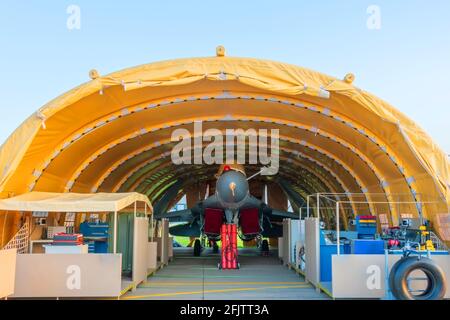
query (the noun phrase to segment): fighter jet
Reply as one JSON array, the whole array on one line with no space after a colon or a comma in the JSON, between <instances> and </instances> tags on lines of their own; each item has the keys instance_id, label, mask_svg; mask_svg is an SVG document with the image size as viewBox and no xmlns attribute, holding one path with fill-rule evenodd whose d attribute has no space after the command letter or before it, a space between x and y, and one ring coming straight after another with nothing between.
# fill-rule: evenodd
<instances>
[{"instance_id":1,"label":"fighter jet","mask_svg":"<svg viewBox=\"0 0 450 320\"><path fill-rule=\"evenodd\" d=\"M237 224L239 232L239 236L242 240L247 241L262 237L275 238L282 236L282 227L280 223L284 218L299 219L298 214L274 209L270 207L263 201L251 195L249 191L249 182L241 165L222 165L217 175L215 193L202 201L198 202L190 209L155 214L156 219L166 218L171 222L185 222L169 228L170 235L187 237L206 238L214 244L214 252L219 251L216 242L220 240L220 231L223 223ZM194 244L194 256L200 255L201 249L201 242L197 239Z\"/></svg>"}]
</instances>

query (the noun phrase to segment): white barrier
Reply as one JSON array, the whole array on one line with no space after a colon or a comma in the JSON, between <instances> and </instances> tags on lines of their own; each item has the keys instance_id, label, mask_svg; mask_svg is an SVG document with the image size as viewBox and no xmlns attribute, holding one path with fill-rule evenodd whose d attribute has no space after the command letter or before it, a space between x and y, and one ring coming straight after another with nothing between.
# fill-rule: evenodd
<instances>
[{"instance_id":1,"label":"white barrier","mask_svg":"<svg viewBox=\"0 0 450 320\"><path fill-rule=\"evenodd\" d=\"M26 297L31 298L54 297L116 297L120 296L121 290L121 254L22 254L17 256L17 262L15 278L15 290L12 297Z\"/></svg>"},{"instance_id":2,"label":"white barrier","mask_svg":"<svg viewBox=\"0 0 450 320\"><path fill-rule=\"evenodd\" d=\"M0 250L0 298L6 298L14 293L15 279L16 266L17 250L15 249L7 249L5 250Z\"/></svg>"},{"instance_id":3,"label":"white barrier","mask_svg":"<svg viewBox=\"0 0 450 320\"><path fill-rule=\"evenodd\" d=\"M173 237L169 237L168 240L168 260L171 261L173 260Z\"/></svg>"},{"instance_id":4,"label":"white barrier","mask_svg":"<svg viewBox=\"0 0 450 320\"><path fill-rule=\"evenodd\" d=\"M334 298L384 298L386 295L385 255L359 255L347 254L338 256L333 254L332 261L332 294ZM433 255L432 258L443 270L446 276L447 282L447 289L445 298L450 298L450 256L446 255ZM388 255L388 268L389 272L396 261L400 259L402 255Z\"/></svg>"},{"instance_id":5,"label":"white barrier","mask_svg":"<svg viewBox=\"0 0 450 320\"><path fill-rule=\"evenodd\" d=\"M133 259L132 276L132 280L135 285L139 284L147 279L148 271L148 227L149 225L147 217L136 217L134 220Z\"/></svg>"},{"instance_id":6,"label":"white barrier","mask_svg":"<svg viewBox=\"0 0 450 320\"><path fill-rule=\"evenodd\" d=\"M283 258L283 248L284 242L283 237L279 237L277 242L278 246L278 257L281 261Z\"/></svg>"},{"instance_id":7,"label":"white barrier","mask_svg":"<svg viewBox=\"0 0 450 320\"><path fill-rule=\"evenodd\" d=\"M157 242L148 242L147 249L147 260L148 264L147 266L149 270L156 270L158 266L157 259L158 246Z\"/></svg>"},{"instance_id":8,"label":"white barrier","mask_svg":"<svg viewBox=\"0 0 450 320\"><path fill-rule=\"evenodd\" d=\"M305 276L306 280L313 284L317 288L320 284L320 237L319 218L306 218L305 222Z\"/></svg>"},{"instance_id":9,"label":"white barrier","mask_svg":"<svg viewBox=\"0 0 450 320\"><path fill-rule=\"evenodd\" d=\"M169 260L169 221L166 219L162 219L161 222L161 230L160 228L161 236L155 238L158 248L158 258L159 258L162 265L167 265Z\"/></svg>"},{"instance_id":10,"label":"white barrier","mask_svg":"<svg viewBox=\"0 0 450 320\"><path fill-rule=\"evenodd\" d=\"M298 249L298 243L300 240L301 235L299 231L300 231L300 226L302 221L298 220L293 220L289 219L290 225L290 235L289 239L290 243L290 258L289 263L298 266L297 261L298 253L297 255Z\"/></svg>"}]
</instances>

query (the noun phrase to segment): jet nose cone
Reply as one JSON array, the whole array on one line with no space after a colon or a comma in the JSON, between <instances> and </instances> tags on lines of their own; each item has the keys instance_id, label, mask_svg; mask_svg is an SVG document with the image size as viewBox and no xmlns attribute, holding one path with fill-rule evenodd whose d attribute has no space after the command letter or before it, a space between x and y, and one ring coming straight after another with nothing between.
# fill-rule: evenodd
<instances>
[{"instance_id":1,"label":"jet nose cone","mask_svg":"<svg viewBox=\"0 0 450 320\"><path fill-rule=\"evenodd\" d=\"M247 179L242 173L235 171L229 171L222 174L219 178L216 185L216 193L220 200L225 206L234 207L238 206L246 197L248 193L249 188Z\"/></svg>"}]
</instances>

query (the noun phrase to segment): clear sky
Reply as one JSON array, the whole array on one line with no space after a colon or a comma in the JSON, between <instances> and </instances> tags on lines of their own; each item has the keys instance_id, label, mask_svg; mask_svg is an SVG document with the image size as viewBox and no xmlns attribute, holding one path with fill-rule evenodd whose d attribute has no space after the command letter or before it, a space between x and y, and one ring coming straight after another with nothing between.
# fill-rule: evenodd
<instances>
[{"instance_id":1,"label":"clear sky","mask_svg":"<svg viewBox=\"0 0 450 320\"><path fill-rule=\"evenodd\" d=\"M173 1L106 1L0 0L0 106L2 113L0 132L0 144L28 116L51 99L88 80L88 71L94 67L102 74L145 63L176 58L214 55L217 44L225 45L228 55L269 59L295 64L341 78L348 72L356 73L356 85L388 101L420 124L440 145L446 152L450 154L450 0L382 0L262 1ZM67 10L71 4L80 8L80 29L69 29L66 24L69 17ZM367 20L379 22L381 29L368 29ZM373 11L367 12L370 5L378 5L380 16Z\"/></svg>"}]
</instances>

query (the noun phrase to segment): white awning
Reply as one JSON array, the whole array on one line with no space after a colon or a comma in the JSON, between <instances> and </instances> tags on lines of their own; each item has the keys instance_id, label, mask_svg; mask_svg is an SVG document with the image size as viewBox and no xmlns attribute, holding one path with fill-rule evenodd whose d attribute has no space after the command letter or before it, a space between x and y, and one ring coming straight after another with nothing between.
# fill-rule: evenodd
<instances>
[{"instance_id":1,"label":"white awning","mask_svg":"<svg viewBox=\"0 0 450 320\"><path fill-rule=\"evenodd\" d=\"M153 209L148 197L142 194L134 192L128 193L95 193L91 194L81 193L60 193L38 192L31 192L14 197L0 200L0 210L11 211L30 211L53 212L112 212L119 211L128 207L136 202L144 202L148 207L148 214L152 213Z\"/></svg>"}]
</instances>

